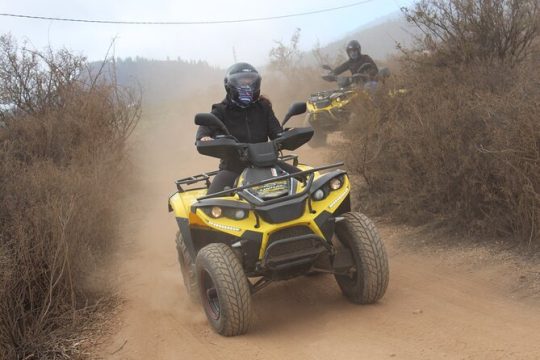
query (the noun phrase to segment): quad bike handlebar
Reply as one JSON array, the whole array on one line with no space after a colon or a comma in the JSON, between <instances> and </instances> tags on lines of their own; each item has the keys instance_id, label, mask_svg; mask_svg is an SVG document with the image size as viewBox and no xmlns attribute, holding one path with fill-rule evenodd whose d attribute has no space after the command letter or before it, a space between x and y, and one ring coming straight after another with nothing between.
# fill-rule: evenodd
<instances>
[{"instance_id":1,"label":"quad bike handlebar","mask_svg":"<svg viewBox=\"0 0 540 360\"><path fill-rule=\"evenodd\" d=\"M337 82L340 87L343 88L350 86L351 84L355 84L359 82L365 82L369 81L371 77L369 74L361 73L357 73L350 76L338 76L331 74L322 75L322 79L329 82Z\"/></svg>"},{"instance_id":2,"label":"quad bike handlebar","mask_svg":"<svg viewBox=\"0 0 540 360\"><path fill-rule=\"evenodd\" d=\"M219 158L235 158L242 161L245 161L256 166L271 166L277 162L279 150L295 150L309 141L313 135L313 129L309 127L288 129L280 133L278 137L270 142L257 143L253 144L245 143L240 143L235 137L231 135L224 123L212 113L200 113L195 116L195 124L201 126L205 126L216 129L223 134L216 136L214 140L204 141L200 140L196 142L198 152L204 155ZM305 112L307 107L305 102L297 102L292 105L284 118L282 125L286 124L292 116L301 114Z\"/></svg>"},{"instance_id":3,"label":"quad bike handlebar","mask_svg":"<svg viewBox=\"0 0 540 360\"><path fill-rule=\"evenodd\" d=\"M296 128L288 129L279 134L279 137L269 142L257 143L240 143L237 139L230 135L218 135L215 139L206 141L197 141L196 144L198 152L204 155L222 159L222 158L235 159L246 162L256 166L272 166L277 162L279 152L283 150L295 150L309 141L313 135L314 131L310 126L305 128Z\"/></svg>"},{"instance_id":4,"label":"quad bike handlebar","mask_svg":"<svg viewBox=\"0 0 540 360\"><path fill-rule=\"evenodd\" d=\"M329 71L329 73L322 76L323 80L331 82L337 82L340 87L343 88L350 86L351 84L355 84L359 82L366 82L373 78L371 74L364 72L368 70L374 66L370 63L365 63L355 73L350 76L339 76L334 74L332 68L327 65L323 65L322 68Z\"/></svg>"},{"instance_id":5,"label":"quad bike handlebar","mask_svg":"<svg viewBox=\"0 0 540 360\"><path fill-rule=\"evenodd\" d=\"M218 128L220 130L226 135L231 135L229 131L223 122L212 113L197 113L195 117L194 121L196 125L203 126ZM307 106L305 102L295 102L290 107L281 124L283 127L293 116L302 114L307 111Z\"/></svg>"}]
</instances>

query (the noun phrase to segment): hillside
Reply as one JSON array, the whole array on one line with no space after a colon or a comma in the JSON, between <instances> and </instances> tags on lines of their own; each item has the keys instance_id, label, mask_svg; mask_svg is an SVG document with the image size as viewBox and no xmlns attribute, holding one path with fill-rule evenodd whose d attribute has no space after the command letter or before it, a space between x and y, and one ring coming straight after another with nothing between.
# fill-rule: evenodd
<instances>
[{"instance_id":1,"label":"hillside","mask_svg":"<svg viewBox=\"0 0 540 360\"><path fill-rule=\"evenodd\" d=\"M213 88L221 84L224 70L210 66L207 62L183 60L179 58L175 60L154 60L138 57L134 58L118 59L116 64L117 80L119 84L127 86L141 88L144 104L171 104L186 96ZM411 43L413 30L398 12L387 17L375 21L359 28L346 35L338 36L339 40L321 46L321 53L331 59L338 59L345 56L344 48L346 43L351 39L358 39L361 43L365 52L379 61L396 52L396 44L407 45ZM310 51L302 56L307 63L315 64L315 60Z\"/></svg>"},{"instance_id":2,"label":"hillside","mask_svg":"<svg viewBox=\"0 0 540 360\"><path fill-rule=\"evenodd\" d=\"M322 51L332 54L340 53L344 55L344 49L348 40L357 39L361 44L364 52L378 60L383 60L389 56L397 52L397 45L400 44L404 46L408 46L412 43L414 34L417 30L409 24L400 13L394 13L385 18L379 19L365 26L363 26L347 34L340 39L330 43L323 47Z\"/></svg>"},{"instance_id":3,"label":"hillside","mask_svg":"<svg viewBox=\"0 0 540 360\"><path fill-rule=\"evenodd\" d=\"M143 103L147 104L166 103L178 101L178 100L194 93L205 89L221 82L224 70L212 67L207 62L201 61L188 61L180 59L172 60L154 60L137 57L137 58L118 59L116 63L116 75L118 83L124 86L139 88L142 92Z\"/></svg>"}]
</instances>

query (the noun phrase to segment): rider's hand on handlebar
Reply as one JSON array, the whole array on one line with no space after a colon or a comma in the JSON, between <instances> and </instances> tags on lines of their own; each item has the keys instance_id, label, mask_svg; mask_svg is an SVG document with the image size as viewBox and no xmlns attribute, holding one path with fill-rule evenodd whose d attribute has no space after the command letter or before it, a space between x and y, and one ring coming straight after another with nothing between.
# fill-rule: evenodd
<instances>
[{"instance_id":1,"label":"rider's hand on handlebar","mask_svg":"<svg viewBox=\"0 0 540 360\"><path fill-rule=\"evenodd\" d=\"M214 138L207 136L205 136L201 138L200 141L212 141L213 139Z\"/></svg>"},{"instance_id":2,"label":"rider's hand on handlebar","mask_svg":"<svg viewBox=\"0 0 540 360\"><path fill-rule=\"evenodd\" d=\"M322 78L323 80L331 82L334 81L336 81L336 76L331 74L326 74L328 75L323 75Z\"/></svg>"}]
</instances>

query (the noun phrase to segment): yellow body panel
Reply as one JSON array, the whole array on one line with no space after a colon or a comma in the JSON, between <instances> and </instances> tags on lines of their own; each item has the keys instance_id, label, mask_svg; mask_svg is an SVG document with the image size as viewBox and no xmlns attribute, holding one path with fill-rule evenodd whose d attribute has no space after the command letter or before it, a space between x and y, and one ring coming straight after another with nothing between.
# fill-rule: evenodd
<instances>
[{"instance_id":1,"label":"yellow body panel","mask_svg":"<svg viewBox=\"0 0 540 360\"><path fill-rule=\"evenodd\" d=\"M317 108L313 102L309 101L306 103L308 112L311 113L330 111L333 109L338 109L348 105L352 100L359 96L360 92L355 91L345 96L341 99L339 98L333 99L329 105L323 108Z\"/></svg>"},{"instance_id":2,"label":"yellow body panel","mask_svg":"<svg viewBox=\"0 0 540 360\"><path fill-rule=\"evenodd\" d=\"M188 218L189 216L191 205L196 202L199 197L206 195L207 189L202 189L200 190L196 190L184 192L182 193L178 192L171 196L169 203L174 213L177 218Z\"/></svg>"},{"instance_id":3,"label":"yellow body panel","mask_svg":"<svg viewBox=\"0 0 540 360\"><path fill-rule=\"evenodd\" d=\"M270 235L274 232L280 230L290 227L302 225L309 227L315 234L323 238L325 237L315 222L316 217L320 215L325 210L331 213L333 213L345 199L350 192L350 186L347 181L342 188L329 194L327 198L320 201L312 201L312 208L316 213L311 214L307 205L302 216L289 222L276 224L269 224L261 221L261 225L259 229L255 230L263 233L262 243L259 255L259 259L262 259L265 253Z\"/></svg>"},{"instance_id":4,"label":"yellow body panel","mask_svg":"<svg viewBox=\"0 0 540 360\"><path fill-rule=\"evenodd\" d=\"M350 183L348 177L344 175L344 183L342 187L335 191L331 191L325 199L319 201L311 200L311 206L315 213L310 213L307 202L303 215L298 218L291 221L275 224L266 223L263 219L259 217L259 225L257 228L257 220L253 211L250 211L247 217L241 220L236 220L226 217L214 218L208 215L201 209L197 209L196 213L191 213L191 206L196 202L198 198L206 195L207 189L190 191L174 194L169 201L176 217L188 219L190 226L197 226L210 228L214 230L232 235L236 237L241 237L247 231L253 231L263 234L262 242L259 254L259 259L263 258L267 247L269 238L273 232L295 226L308 226L317 236L325 237L314 221L323 211L334 213L341 203L346 199L350 192ZM236 195L233 198L229 197L215 198L215 199L232 200L247 203ZM297 165L302 170L306 170L312 168L304 165ZM303 185L299 184L297 190L298 193L303 190ZM315 178L320 177L319 173L315 173Z\"/></svg>"},{"instance_id":5,"label":"yellow body panel","mask_svg":"<svg viewBox=\"0 0 540 360\"><path fill-rule=\"evenodd\" d=\"M308 112L311 113L326 112L330 112L334 109L338 109L343 107L349 104L353 100L361 95L370 97L371 96L368 91L359 89L357 90L351 90L345 97L341 98L332 99L331 103L327 106L323 108L317 108L313 102L309 101L306 102ZM392 97L403 95L407 93L407 89L396 89L388 91L388 96Z\"/></svg>"}]
</instances>

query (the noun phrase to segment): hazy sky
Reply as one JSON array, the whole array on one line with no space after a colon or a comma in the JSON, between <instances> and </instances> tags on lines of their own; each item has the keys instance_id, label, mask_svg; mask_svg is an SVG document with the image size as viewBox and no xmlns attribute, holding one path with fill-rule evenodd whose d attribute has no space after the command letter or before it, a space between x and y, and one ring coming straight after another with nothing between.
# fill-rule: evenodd
<instances>
[{"instance_id":1,"label":"hazy sky","mask_svg":"<svg viewBox=\"0 0 540 360\"><path fill-rule=\"evenodd\" d=\"M301 47L306 50L311 49L318 40L321 45L340 38L353 30L397 11L402 6L410 5L414 0L376 0L354 7L321 14L286 19L236 24L204 25L117 25L72 23L0 17L0 34L9 32L20 41L26 38L36 49L50 44L55 48L64 47L86 55L93 61L103 57L112 39L117 38L115 49L116 57L141 56L158 59L172 58L203 59L214 65L225 66L233 62L233 46L239 60L260 64L266 61L274 40L287 41L296 28L301 28ZM321 9L354 3L359 0L277 0L271 1L247 0L115 0L0 0L0 13L11 13L55 17L131 21L188 21L229 20L280 15Z\"/></svg>"}]
</instances>

